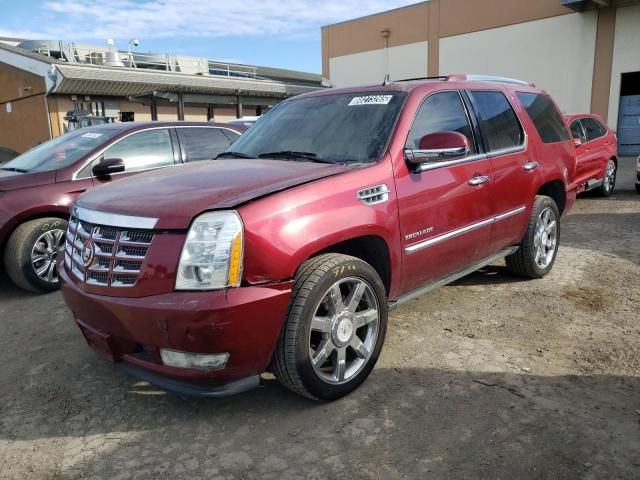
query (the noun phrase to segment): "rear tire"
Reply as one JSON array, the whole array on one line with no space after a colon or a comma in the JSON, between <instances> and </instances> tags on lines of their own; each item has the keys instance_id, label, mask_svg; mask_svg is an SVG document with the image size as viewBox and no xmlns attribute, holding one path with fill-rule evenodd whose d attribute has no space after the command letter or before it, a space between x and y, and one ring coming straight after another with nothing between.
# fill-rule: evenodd
<instances>
[{"instance_id":1,"label":"rear tire","mask_svg":"<svg viewBox=\"0 0 640 480\"><path fill-rule=\"evenodd\" d=\"M640 193L640 184L636 183L635 187L636 189L636 191L639 195Z\"/></svg>"},{"instance_id":2,"label":"rear tire","mask_svg":"<svg viewBox=\"0 0 640 480\"><path fill-rule=\"evenodd\" d=\"M538 195L534 202L527 230L518 250L513 254L506 257L507 268L511 273L528 278L541 278L551 270L556 258L560 239L560 215L559 210L554 200L549 197Z\"/></svg>"},{"instance_id":3,"label":"rear tire","mask_svg":"<svg viewBox=\"0 0 640 480\"><path fill-rule=\"evenodd\" d=\"M617 168L616 163L611 158L606 165L604 174L603 178L603 182L601 186L595 189L595 192L599 195L605 197L611 196L615 187L617 172Z\"/></svg>"},{"instance_id":4,"label":"rear tire","mask_svg":"<svg viewBox=\"0 0 640 480\"><path fill-rule=\"evenodd\" d=\"M273 372L282 385L296 393L315 400L331 401L346 395L357 388L367 377L375 366L384 342L388 314L385 288L377 272L367 263L357 258L340 254L324 254L304 262L297 272L287 315L272 362Z\"/></svg>"},{"instance_id":5,"label":"rear tire","mask_svg":"<svg viewBox=\"0 0 640 480\"><path fill-rule=\"evenodd\" d=\"M47 293L59 289L58 275L56 261L58 254L64 250L65 238L65 232L67 228L67 222L62 219L53 217L32 220L19 225L10 237L5 248L4 257L5 268L10 279L18 286L25 290L37 293Z\"/></svg>"}]
</instances>

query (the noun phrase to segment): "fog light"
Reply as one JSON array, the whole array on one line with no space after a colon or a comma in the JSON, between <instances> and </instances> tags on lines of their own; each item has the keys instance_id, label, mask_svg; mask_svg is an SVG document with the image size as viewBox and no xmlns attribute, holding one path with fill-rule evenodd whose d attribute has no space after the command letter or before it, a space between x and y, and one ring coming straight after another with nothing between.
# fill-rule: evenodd
<instances>
[{"instance_id":1,"label":"fog light","mask_svg":"<svg viewBox=\"0 0 640 480\"><path fill-rule=\"evenodd\" d=\"M202 370L215 370L224 368L229 358L229 353L205 354L200 354L164 349L159 349L163 363L167 366L179 368L184 368Z\"/></svg>"}]
</instances>

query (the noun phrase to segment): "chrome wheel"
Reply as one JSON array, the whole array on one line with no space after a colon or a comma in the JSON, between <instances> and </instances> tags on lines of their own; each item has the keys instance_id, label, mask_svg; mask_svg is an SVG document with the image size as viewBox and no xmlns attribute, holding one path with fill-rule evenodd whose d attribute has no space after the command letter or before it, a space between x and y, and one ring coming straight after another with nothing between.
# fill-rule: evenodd
<instances>
[{"instance_id":1,"label":"chrome wheel","mask_svg":"<svg viewBox=\"0 0 640 480\"><path fill-rule=\"evenodd\" d=\"M615 185L616 173L616 167L614 161L610 160L607 165L603 182L603 188L606 193L610 193Z\"/></svg>"},{"instance_id":2,"label":"chrome wheel","mask_svg":"<svg viewBox=\"0 0 640 480\"><path fill-rule=\"evenodd\" d=\"M363 278L349 277L335 282L325 293L316 308L312 320L309 341L309 356L315 373L324 381L331 384L344 384L357 375L364 367L370 359L377 340L380 328L380 317L378 301L371 286Z\"/></svg>"},{"instance_id":3,"label":"chrome wheel","mask_svg":"<svg viewBox=\"0 0 640 480\"><path fill-rule=\"evenodd\" d=\"M41 280L51 283L58 283L58 275L56 261L58 254L64 250L64 240L65 230L54 229L46 232L39 236L32 249L31 256L31 263L35 273Z\"/></svg>"},{"instance_id":4,"label":"chrome wheel","mask_svg":"<svg viewBox=\"0 0 640 480\"><path fill-rule=\"evenodd\" d=\"M536 224L536 228L534 236L534 245L535 261L539 268L546 269L553 260L557 246L558 230L557 218L555 213L551 208L547 207L539 214Z\"/></svg>"}]
</instances>

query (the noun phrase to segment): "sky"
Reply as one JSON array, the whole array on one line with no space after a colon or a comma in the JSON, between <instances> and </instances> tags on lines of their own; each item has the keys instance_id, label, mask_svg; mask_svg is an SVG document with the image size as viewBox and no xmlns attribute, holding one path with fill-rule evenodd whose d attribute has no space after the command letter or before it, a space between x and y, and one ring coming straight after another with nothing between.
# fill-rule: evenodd
<instances>
[{"instance_id":1,"label":"sky","mask_svg":"<svg viewBox=\"0 0 640 480\"><path fill-rule=\"evenodd\" d=\"M212 60L285 68L321 73L321 26L351 19L415 3L416 0L154 0L0 0L0 36L36 39L51 39L105 45L107 38L114 38L117 49L126 50L129 39L138 38L141 45L133 50L142 52L169 53L183 55L205 56Z\"/></svg>"}]
</instances>

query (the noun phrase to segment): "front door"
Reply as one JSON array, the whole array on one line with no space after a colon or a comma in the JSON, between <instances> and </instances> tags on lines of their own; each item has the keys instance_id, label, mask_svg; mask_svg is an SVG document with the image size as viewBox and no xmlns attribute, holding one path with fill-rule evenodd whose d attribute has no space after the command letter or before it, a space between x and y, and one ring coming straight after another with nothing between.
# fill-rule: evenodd
<instances>
[{"instance_id":1,"label":"front door","mask_svg":"<svg viewBox=\"0 0 640 480\"><path fill-rule=\"evenodd\" d=\"M120 140L107 148L96 162L102 159L123 159L125 166L125 172L114 174L106 178L94 178L96 185L128 176L143 171L175 165L175 155L170 130L166 128L155 128L134 133Z\"/></svg>"},{"instance_id":2,"label":"front door","mask_svg":"<svg viewBox=\"0 0 640 480\"><path fill-rule=\"evenodd\" d=\"M406 144L406 149L418 149L421 138L429 133L451 131L459 132L468 138L471 148L468 154L458 159L427 163L418 171L412 170L404 162L395 174L403 250L403 272L402 293L407 292L460 270L487 254L491 220L489 191L491 179L490 164L484 155L479 154L467 112L458 91L447 91L432 94L424 100L416 116Z\"/></svg>"}]
</instances>

